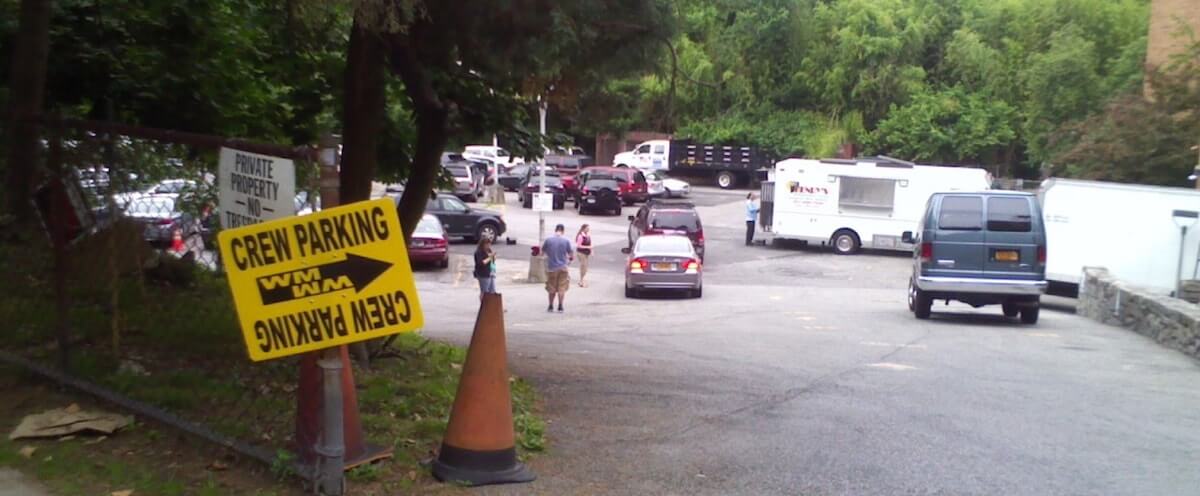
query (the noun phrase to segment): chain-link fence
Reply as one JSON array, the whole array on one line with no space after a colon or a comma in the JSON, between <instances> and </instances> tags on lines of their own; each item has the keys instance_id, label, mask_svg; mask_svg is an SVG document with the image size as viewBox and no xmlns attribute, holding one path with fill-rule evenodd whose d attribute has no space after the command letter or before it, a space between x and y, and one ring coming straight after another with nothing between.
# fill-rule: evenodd
<instances>
[{"instance_id":1,"label":"chain-link fence","mask_svg":"<svg viewBox=\"0 0 1200 496\"><path fill-rule=\"evenodd\" d=\"M47 164L38 164L47 179L34 197L41 222L23 230L7 219L0 245L0 320L8 325L0 340L14 361L49 370L147 406L151 417L187 425L185 429L269 458L294 449L298 360L251 363L246 354L214 239L221 226L217 214L217 159L220 146L251 148L229 140L106 123L54 121L44 125ZM297 163L296 210L311 211L316 201L314 149L255 145L263 153L285 154Z\"/></svg>"}]
</instances>

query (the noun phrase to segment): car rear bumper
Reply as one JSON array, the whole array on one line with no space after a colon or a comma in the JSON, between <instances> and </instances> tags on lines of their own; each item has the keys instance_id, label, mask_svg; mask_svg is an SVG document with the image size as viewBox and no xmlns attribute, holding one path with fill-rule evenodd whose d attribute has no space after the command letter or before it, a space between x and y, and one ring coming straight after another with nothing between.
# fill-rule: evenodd
<instances>
[{"instance_id":1,"label":"car rear bumper","mask_svg":"<svg viewBox=\"0 0 1200 496\"><path fill-rule=\"evenodd\" d=\"M582 207L590 209L594 208L613 209L617 209L622 207L622 203L620 197L606 198L583 197L579 200Z\"/></svg>"},{"instance_id":2,"label":"car rear bumper","mask_svg":"<svg viewBox=\"0 0 1200 496\"><path fill-rule=\"evenodd\" d=\"M426 263L439 262L446 259L448 253L446 248L426 248L410 247L408 251L409 259L413 262Z\"/></svg>"},{"instance_id":3,"label":"car rear bumper","mask_svg":"<svg viewBox=\"0 0 1200 496\"><path fill-rule=\"evenodd\" d=\"M633 273L627 273L626 278L626 285L631 288L644 289L700 289L702 282L700 274L674 273L645 273L641 274Z\"/></svg>"},{"instance_id":4,"label":"car rear bumper","mask_svg":"<svg viewBox=\"0 0 1200 496\"><path fill-rule=\"evenodd\" d=\"M938 293L977 293L1003 295L1040 295L1046 291L1048 284L1046 280L1018 280L975 278L922 276L917 278L917 287L923 291Z\"/></svg>"}]
</instances>

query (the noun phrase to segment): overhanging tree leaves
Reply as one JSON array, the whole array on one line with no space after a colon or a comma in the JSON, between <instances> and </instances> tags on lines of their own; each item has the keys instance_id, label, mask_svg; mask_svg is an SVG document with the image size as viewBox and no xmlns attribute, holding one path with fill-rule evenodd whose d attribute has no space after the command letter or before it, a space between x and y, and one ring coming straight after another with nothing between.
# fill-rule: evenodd
<instances>
[{"instance_id":1,"label":"overhanging tree leaves","mask_svg":"<svg viewBox=\"0 0 1200 496\"><path fill-rule=\"evenodd\" d=\"M365 0L357 3L356 20L380 37L387 48L389 69L402 80L417 133L406 189L400 200L399 211L406 238L416 226L437 178L441 154L453 134L485 135L494 133L503 137L516 154L531 157L541 155L543 138L523 124L532 121L533 97L543 94L552 99L569 99L591 78L620 76L653 63L670 24L664 3L653 0L588 0L564 2L549 0L518 0L505 2Z\"/></svg>"},{"instance_id":2,"label":"overhanging tree leaves","mask_svg":"<svg viewBox=\"0 0 1200 496\"><path fill-rule=\"evenodd\" d=\"M1153 90L1153 98L1146 98L1139 89L1112 100L1103 111L1084 120L1061 127L1050 137L1049 146L1057 151L1053 156L1053 174L1100 180L1180 186L1188 186L1190 181L1186 179L1198 162L1196 147L1200 141L1200 41L1193 40L1189 50L1182 53L1169 65L1148 74L1148 80Z\"/></svg>"}]
</instances>

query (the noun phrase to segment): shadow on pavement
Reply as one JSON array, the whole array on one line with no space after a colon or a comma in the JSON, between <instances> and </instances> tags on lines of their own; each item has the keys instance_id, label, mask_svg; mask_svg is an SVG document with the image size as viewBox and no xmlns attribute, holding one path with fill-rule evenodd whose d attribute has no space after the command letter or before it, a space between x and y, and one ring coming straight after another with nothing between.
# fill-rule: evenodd
<instances>
[{"instance_id":1,"label":"shadow on pavement","mask_svg":"<svg viewBox=\"0 0 1200 496\"><path fill-rule=\"evenodd\" d=\"M788 251L796 251L819 254L832 254L833 252L829 246L820 246L802 241L787 239L773 239L770 243L765 245L768 249ZM908 251L900 251L882 250L863 248L858 254L847 256L852 257L861 255L891 257L892 258L910 258L914 255ZM755 242L762 243L763 239ZM764 244L757 244L757 246L764 246Z\"/></svg>"}]
</instances>

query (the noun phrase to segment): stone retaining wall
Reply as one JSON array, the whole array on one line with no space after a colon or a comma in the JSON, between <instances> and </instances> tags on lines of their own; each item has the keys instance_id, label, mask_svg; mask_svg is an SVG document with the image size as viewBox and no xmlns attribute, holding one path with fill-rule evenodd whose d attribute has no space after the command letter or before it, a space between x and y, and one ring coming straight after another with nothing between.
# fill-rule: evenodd
<instances>
[{"instance_id":1,"label":"stone retaining wall","mask_svg":"<svg viewBox=\"0 0 1200 496\"><path fill-rule=\"evenodd\" d=\"M1167 346L1181 351L1193 357L1200 358L1200 306L1167 296L1153 293L1121 282L1112 277L1105 268L1085 268L1083 281L1079 291L1078 314L1107 324L1125 327L1152 338Z\"/></svg>"}]
</instances>

